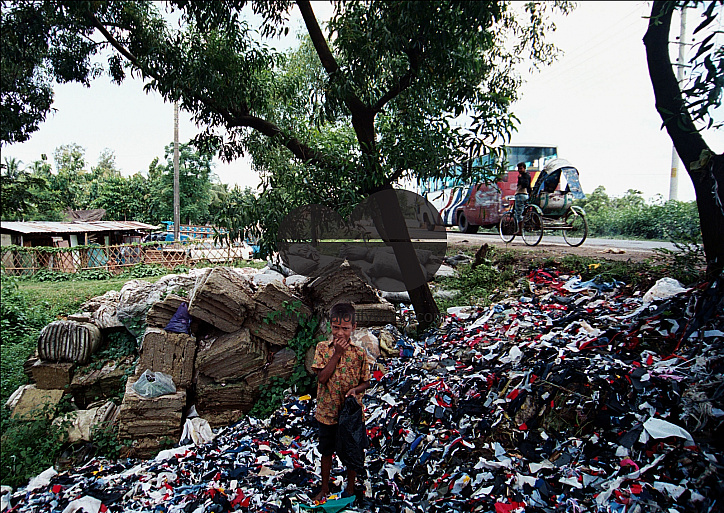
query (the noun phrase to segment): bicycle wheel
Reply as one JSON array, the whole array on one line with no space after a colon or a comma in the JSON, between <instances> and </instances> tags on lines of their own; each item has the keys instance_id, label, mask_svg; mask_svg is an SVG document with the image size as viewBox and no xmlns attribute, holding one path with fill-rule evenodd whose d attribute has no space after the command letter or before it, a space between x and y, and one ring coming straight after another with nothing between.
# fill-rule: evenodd
<instances>
[{"instance_id":1,"label":"bicycle wheel","mask_svg":"<svg viewBox=\"0 0 724 513\"><path fill-rule=\"evenodd\" d=\"M517 223L514 216L512 212L505 212L501 218L499 224L499 233L502 240L506 243L510 243L515 237L518 229Z\"/></svg>"},{"instance_id":2,"label":"bicycle wheel","mask_svg":"<svg viewBox=\"0 0 724 513\"><path fill-rule=\"evenodd\" d=\"M567 244L573 247L579 246L584 242L587 237L588 231L588 225L585 213L574 207L567 213L564 219L569 228L564 229L563 236Z\"/></svg>"},{"instance_id":3,"label":"bicycle wheel","mask_svg":"<svg viewBox=\"0 0 724 513\"><path fill-rule=\"evenodd\" d=\"M522 227L522 237L526 245L533 246L537 245L541 241L543 233L543 221L541 216L535 209L529 208L524 213Z\"/></svg>"}]
</instances>

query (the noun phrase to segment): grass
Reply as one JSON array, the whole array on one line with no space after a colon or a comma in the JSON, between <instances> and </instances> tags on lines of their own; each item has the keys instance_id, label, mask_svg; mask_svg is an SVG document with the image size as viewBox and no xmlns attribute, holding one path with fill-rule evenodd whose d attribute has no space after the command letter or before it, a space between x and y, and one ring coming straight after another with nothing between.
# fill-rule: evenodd
<instances>
[{"instance_id":1,"label":"grass","mask_svg":"<svg viewBox=\"0 0 724 513\"><path fill-rule=\"evenodd\" d=\"M123 286L130 279L126 278L116 278L107 280L95 280L72 282L45 282L23 281L18 283L18 289L26 298L30 307L40 306L49 308L53 317L66 316L77 312L81 304L94 297L102 295L111 290L120 291ZM154 282L161 277L145 278L146 281Z\"/></svg>"}]
</instances>

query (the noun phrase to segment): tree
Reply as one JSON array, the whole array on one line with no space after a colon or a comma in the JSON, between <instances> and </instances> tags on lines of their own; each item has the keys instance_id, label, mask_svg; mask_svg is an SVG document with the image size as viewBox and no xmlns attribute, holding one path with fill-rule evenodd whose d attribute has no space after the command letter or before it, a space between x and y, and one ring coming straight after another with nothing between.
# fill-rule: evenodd
<instances>
[{"instance_id":1,"label":"tree","mask_svg":"<svg viewBox=\"0 0 724 513\"><path fill-rule=\"evenodd\" d=\"M724 50L715 44L714 33L699 42L697 51L693 59L692 78L683 91L675 76L669 54L669 39L672 16L675 9L685 7L687 2L673 2L656 0L653 4L647 32L644 37L649 73L652 83L658 112L679 156L693 183L697 201L703 244L707 262L707 275L712 278L724 270L724 185L724 155L714 153L701 134L702 121L708 128L722 126L713 117L714 108L720 106L724 84ZM713 1L708 3L702 16L703 20L695 30L694 35L714 22L722 1Z\"/></svg>"},{"instance_id":2,"label":"tree","mask_svg":"<svg viewBox=\"0 0 724 513\"><path fill-rule=\"evenodd\" d=\"M478 2L456 1L420 2L351 1L337 3L326 34L315 18L311 2L298 1L309 41L306 51L317 60L311 74L287 72L284 57L259 41L258 34L268 38L288 31L288 13L295 3L284 0L251 3L251 7L263 20L258 30L243 19L244 0L222 0L215 2L171 1L170 6L181 11L182 29L173 29L151 2L66 2L50 0L13 4L6 16L14 23L33 9L52 26L53 38L46 32L38 36L58 55L76 58L73 79L85 82L94 71L91 56L109 44L115 51L107 67L114 80L122 80L128 67L168 101L178 101L204 129L195 142L230 161L248 150L260 163L273 158L284 172L266 177L264 196L282 215L296 204L320 196L324 205L343 212L373 193L389 191L400 179L440 177L452 173L452 164L470 156L494 150L494 144L508 141L516 120L510 111L520 81L513 68L528 54L536 64L550 61L554 49L542 37L552 27L546 17L555 6L567 12L569 3L526 3L525 23L521 23L508 2ZM392 212L378 219L381 234L399 229L400 239L409 241L394 246L399 262L416 259L395 195L387 195ZM408 291L419 318L431 320L438 310L426 284ZM480 180L486 170L465 167L463 180ZM261 139L271 152L263 158L257 148ZM403 272L420 273L415 265L403 265ZM59 74L51 59L43 59L53 74Z\"/></svg>"},{"instance_id":3,"label":"tree","mask_svg":"<svg viewBox=\"0 0 724 513\"><path fill-rule=\"evenodd\" d=\"M27 171L33 167L29 166L22 170L20 169L21 161L11 157L6 157L3 164L0 164L0 188L2 200L0 204L0 217L4 220L31 220L41 217L43 212L47 211L49 206L55 204L55 198L48 189L48 181L41 175ZM56 219L51 214L50 219Z\"/></svg>"},{"instance_id":4,"label":"tree","mask_svg":"<svg viewBox=\"0 0 724 513\"><path fill-rule=\"evenodd\" d=\"M50 176L50 188L57 193L62 209L81 210L88 208L90 198L89 184L91 176L85 170L85 149L74 143L60 145L53 153L56 169L56 173Z\"/></svg>"},{"instance_id":5,"label":"tree","mask_svg":"<svg viewBox=\"0 0 724 513\"><path fill-rule=\"evenodd\" d=\"M148 210L149 182L139 173L127 178L120 175L113 175L94 180L93 184L94 196L90 204L90 208L101 208L106 210L105 220L116 220L120 221L131 220L143 222L150 222Z\"/></svg>"},{"instance_id":6,"label":"tree","mask_svg":"<svg viewBox=\"0 0 724 513\"><path fill-rule=\"evenodd\" d=\"M209 208L212 198L211 194L212 188L212 164L213 154L205 151L198 151L188 144L179 144L179 177L181 217L182 222L193 224L203 224L210 221ZM154 222L173 220L173 144L166 145L164 157L167 163L160 164L156 161L152 162L153 169L149 171L151 201L156 202L157 206L154 213Z\"/></svg>"}]
</instances>

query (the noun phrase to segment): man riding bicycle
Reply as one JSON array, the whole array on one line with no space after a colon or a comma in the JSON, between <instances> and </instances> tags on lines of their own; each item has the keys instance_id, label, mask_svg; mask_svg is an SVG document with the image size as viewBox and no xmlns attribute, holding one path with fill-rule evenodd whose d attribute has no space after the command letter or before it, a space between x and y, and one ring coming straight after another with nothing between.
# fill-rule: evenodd
<instances>
[{"instance_id":1,"label":"man riding bicycle","mask_svg":"<svg viewBox=\"0 0 724 513\"><path fill-rule=\"evenodd\" d=\"M517 164L517 169L519 174L517 183L517 187L515 197L514 215L519 226L518 235L522 234L520 228L522 221L522 217L524 209L529 199L530 194L532 194L531 183L531 175L527 172L525 163L522 162Z\"/></svg>"}]
</instances>

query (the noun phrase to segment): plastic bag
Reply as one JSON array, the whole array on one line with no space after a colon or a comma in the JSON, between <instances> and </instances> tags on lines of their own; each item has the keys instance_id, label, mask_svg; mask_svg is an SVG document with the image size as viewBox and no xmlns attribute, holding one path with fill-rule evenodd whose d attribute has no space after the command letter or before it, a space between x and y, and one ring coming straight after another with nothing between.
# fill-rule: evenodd
<instances>
[{"instance_id":1,"label":"plastic bag","mask_svg":"<svg viewBox=\"0 0 724 513\"><path fill-rule=\"evenodd\" d=\"M182 302L175 313L166 326L164 331L172 333L180 333L189 334L191 321L191 317L188 311L188 306L186 302Z\"/></svg>"},{"instance_id":2,"label":"plastic bag","mask_svg":"<svg viewBox=\"0 0 724 513\"><path fill-rule=\"evenodd\" d=\"M133 385L133 390L142 397L147 398L154 398L164 395L176 393L176 388L170 375L159 372L153 372L149 370L145 370L139 378Z\"/></svg>"},{"instance_id":3,"label":"plastic bag","mask_svg":"<svg viewBox=\"0 0 724 513\"><path fill-rule=\"evenodd\" d=\"M340 460L346 467L359 473L364 472L364 463L365 457L364 450L369 446L369 442L363 417L362 408L354 397L347 397L340 412L337 438L336 443L336 453Z\"/></svg>"}]
</instances>

